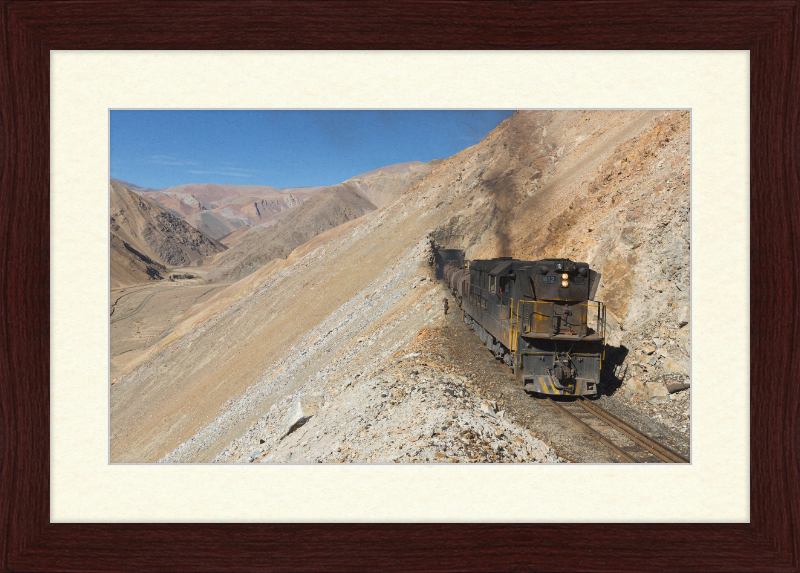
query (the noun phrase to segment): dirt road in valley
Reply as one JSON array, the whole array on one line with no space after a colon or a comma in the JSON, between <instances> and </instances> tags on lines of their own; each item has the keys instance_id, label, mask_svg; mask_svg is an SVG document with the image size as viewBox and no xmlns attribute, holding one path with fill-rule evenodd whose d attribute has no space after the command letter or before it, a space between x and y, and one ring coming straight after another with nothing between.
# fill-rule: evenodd
<instances>
[{"instance_id":1,"label":"dirt road in valley","mask_svg":"<svg viewBox=\"0 0 800 573\"><path fill-rule=\"evenodd\" d=\"M142 356L152 344L167 334L186 312L207 300L220 290L226 288L227 284L210 285L206 284L193 284L188 281L171 284L160 281L156 283L116 290L111 292L111 352L111 383L128 370L131 363L135 364L138 357Z\"/></svg>"},{"instance_id":2,"label":"dirt road in valley","mask_svg":"<svg viewBox=\"0 0 800 573\"><path fill-rule=\"evenodd\" d=\"M140 304L136 309L129 313L118 317L110 319L112 324L128 318L134 315L139 312L154 295L160 292L163 292L170 289L162 289L149 293L147 296ZM114 312L115 308L112 306L112 317Z\"/></svg>"}]
</instances>

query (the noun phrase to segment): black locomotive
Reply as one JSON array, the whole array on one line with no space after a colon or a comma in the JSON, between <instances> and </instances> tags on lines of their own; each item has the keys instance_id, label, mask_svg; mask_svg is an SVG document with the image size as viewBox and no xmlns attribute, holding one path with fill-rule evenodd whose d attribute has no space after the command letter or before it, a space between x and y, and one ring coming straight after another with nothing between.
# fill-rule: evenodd
<instances>
[{"instance_id":1,"label":"black locomotive","mask_svg":"<svg viewBox=\"0 0 800 573\"><path fill-rule=\"evenodd\" d=\"M597 394L605 337L605 305L592 300L601 277L586 264L565 259L548 259L537 261L520 261L509 257L465 262L450 261L445 265L444 274L463 312L463 319L470 324L490 351L512 368L518 380L527 391L551 395L588 396Z\"/></svg>"}]
</instances>

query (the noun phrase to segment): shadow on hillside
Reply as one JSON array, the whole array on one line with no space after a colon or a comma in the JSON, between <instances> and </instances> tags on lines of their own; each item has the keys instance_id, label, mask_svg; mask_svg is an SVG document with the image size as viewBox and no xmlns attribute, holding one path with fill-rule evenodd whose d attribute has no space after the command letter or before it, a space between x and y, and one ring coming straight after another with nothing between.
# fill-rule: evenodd
<instances>
[{"instance_id":1,"label":"shadow on hillside","mask_svg":"<svg viewBox=\"0 0 800 573\"><path fill-rule=\"evenodd\" d=\"M617 346L605 345L605 358L602 363L600 382L598 386L598 396L611 396L619 389L622 384L627 366L621 368L630 350L624 345Z\"/></svg>"},{"instance_id":2,"label":"shadow on hillside","mask_svg":"<svg viewBox=\"0 0 800 573\"><path fill-rule=\"evenodd\" d=\"M436 275L436 279L439 280L443 278L443 270L446 263L451 260L455 260L459 262L459 264L463 264L464 258L465 257L464 250L460 249L447 249L438 247L434 243L434 267Z\"/></svg>"}]
</instances>

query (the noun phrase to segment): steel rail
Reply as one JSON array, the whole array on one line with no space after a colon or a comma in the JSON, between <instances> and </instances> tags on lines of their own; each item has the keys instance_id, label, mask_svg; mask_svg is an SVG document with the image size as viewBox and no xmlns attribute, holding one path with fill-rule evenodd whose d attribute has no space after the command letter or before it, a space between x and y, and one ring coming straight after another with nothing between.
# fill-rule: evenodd
<instances>
[{"instance_id":1,"label":"steel rail","mask_svg":"<svg viewBox=\"0 0 800 573\"><path fill-rule=\"evenodd\" d=\"M554 400L553 398L548 396L548 401L557 409L585 427L597 439L615 451L628 463L639 463L637 460L624 451L618 446L608 439L595 429L590 426Z\"/></svg>"},{"instance_id":2,"label":"steel rail","mask_svg":"<svg viewBox=\"0 0 800 573\"><path fill-rule=\"evenodd\" d=\"M588 412L602 420L651 453L663 461L670 463L689 463L689 461L677 453L642 433L617 417L596 405L582 398L576 403Z\"/></svg>"}]
</instances>

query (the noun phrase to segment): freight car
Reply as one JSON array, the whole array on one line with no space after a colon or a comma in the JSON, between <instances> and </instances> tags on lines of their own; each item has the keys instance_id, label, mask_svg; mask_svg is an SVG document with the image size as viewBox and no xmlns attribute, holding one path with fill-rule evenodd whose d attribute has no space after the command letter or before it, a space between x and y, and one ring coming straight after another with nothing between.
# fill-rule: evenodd
<instances>
[{"instance_id":1,"label":"freight car","mask_svg":"<svg viewBox=\"0 0 800 573\"><path fill-rule=\"evenodd\" d=\"M604 349L606 316L605 305L592 300L601 277L586 264L565 259L547 259L536 261L524 261L507 258L448 263L443 272L463 313L463 320L472 327L489 350L513 369L518 381L530 392L552 395L583 396L596 395Z\"/></svg>"}]
</instances>

